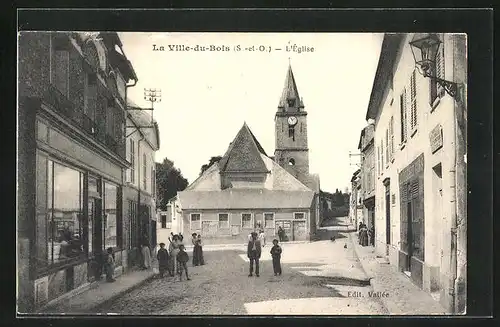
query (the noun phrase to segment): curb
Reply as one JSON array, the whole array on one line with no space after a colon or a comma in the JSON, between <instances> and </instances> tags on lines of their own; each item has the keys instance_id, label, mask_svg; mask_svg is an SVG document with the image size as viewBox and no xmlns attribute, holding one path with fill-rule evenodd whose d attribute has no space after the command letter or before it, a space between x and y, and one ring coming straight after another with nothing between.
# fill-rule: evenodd
<instances>
[{"instance_id":1,"label":"curb","mask_svg":"<svg viewBox=\"0 0 500 327\"><path fill-rule=\"evenodd\" d=\"M127 288L126 288L115 294L111 297L104 300L99 303L94 303L94 305L86 310L90 310L98 308L115 300L124 294L138 288L154 278L157 274L151 273L151 275L137 283Z\"/></svg>"},{"instance_id":2,"label":"curb","mask_svg":"<svg viewBox=\"0 0 500 327\"><path fill-rule=\"evenodd\" d=\"M379 290L379 286L373 273L368 273L369 269L367 269L365 261L360 258L359 251L352 237L352 233L349 233L349 238L354 249L355 254L357 258L361 265L361 267L363 271L369 280L370 285L372 288L374 292L380 291ZM383 297L377 297L374 299L378 300L386 311L389 316L391 313L386 302Z\"/></svg>"}]
</instances>

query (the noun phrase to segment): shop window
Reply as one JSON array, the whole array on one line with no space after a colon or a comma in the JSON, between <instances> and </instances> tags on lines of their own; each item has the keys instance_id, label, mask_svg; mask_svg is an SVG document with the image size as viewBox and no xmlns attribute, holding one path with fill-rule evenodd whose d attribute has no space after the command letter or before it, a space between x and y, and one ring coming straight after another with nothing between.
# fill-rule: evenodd
<instances>
[{"instance_id":1,"label":"shop window","mask_svg":"<svg viewBox=\"0 0 500 327\"><path fill-rule=\"evenodd\" d=\"M244 213L241 215L242 219L242 228L253 228L252 219L252 214L248 213Z\"/></svg>"},{"instance_id":2,"label":"shop window","mask_svg":"<svg viewBox=\"0 0 500 327\"><path fill-rule=\"evenodd\" d=\"M104 186L104 204L103 227L103 239L104 249L113 248L118 247L118 237L119 239L118 226L119 211L118 202L118 186L105 181Z\"/></svg>"},{"instance_id":3,"label":"shop window","mask_svg":"<svg viewBox=\"0 0 500 327\"><path fill-rule=\"evenodd\" d=\"M265 213L264 216L264 220L265 228L274 228L274 213Z\"/></svg>"},{"instance_id":4,"label":"shop window","mask_svg":"<svg viewBox=\"0 0 500 327\"><path fill-rule=\"evenodd\" d=\"M37 188L37 199L46 199L46 210L42 202L37 200L38 213L46 212L46 216L37 215L37 252L40 266L62 263L78 258L84 254L84 247L83 234L84 230L83 199L83 186L84 176L82 172L60 164L41 156L37 156L39 162L44 166L37 168L37 182L42 182Z\"/></svg>"},{"instance_id":5,"label":"shop window","mask_svg":"<svg viewBox=\"0 0 500 327\"><path fill-rule=\"evenodd\" d=\"M218 224L219 228L229 228L229 215L226 213L220 213L218 216Z\"/></svg>"}]
</instances>

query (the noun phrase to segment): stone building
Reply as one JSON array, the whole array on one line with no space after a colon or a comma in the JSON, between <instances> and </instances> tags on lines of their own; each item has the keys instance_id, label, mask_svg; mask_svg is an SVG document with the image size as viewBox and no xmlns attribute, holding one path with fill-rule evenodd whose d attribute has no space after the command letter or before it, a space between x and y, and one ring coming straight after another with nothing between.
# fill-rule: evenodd
<instances>
[{"instance_id":1,"label":"stone building","mask_svg":"<svg viewBox=\"0 0 500 327\"><path fill-rule=\"evenodd\" d=\"M386 256L390 263L409 276L414 283L431 294L452 312L462 312L465 306L466 250L466 166L464 157L466 153L466 116L465 85L467 81L466 40L464 35L454 34L433 34L440 42L435 61L431 68L433 76L456 83L458 94L451 96L435 78L426 78L417 70L410 42L427 36L418 34L385 34L382 48L367 112L366 119L375 119L375 145L377 160L375 193L376 201L376 251L378 255Z\"/></svg>"},{"instance_id":2,"label":"stone building","mask_svg":"<svg viewBox=\"0 0 500 327\"><path fill-rule=\"evenodd\" d=\"M371 123L363 129L361 133L358 148L362 154L361 161L361 194L357 194L363 204L362 220L370 231L375 225L375 162L374 139L374 125Z\"/></svg>"},{"instance_id":3,"label":"stone building","mask_svg":"<svg viewBox=\"0 0 500 327\"><path fill-rule=\"evenodd\" d=\"M19 36L18 61L19 76L18 85L19 94L18 111L19 126L18 143L18 246L17 250L18 292L18 312L33 312L50 302L77 293L88 286L102 271L98 270L104 249L113 248L116 260L116 275L123 271L123 256L128 250L125 236L127 221L122 211L122 189L124 172L129 166L125 152L126 95L129 81L137 80L134 70L122 51L120 39L116 33L21 32Z\"/></svg>"},{"instance_id":4,"label":"stone building","mask_svg":"<svg viewBox=\"0 0 500 327\"><path fill-rule=\"evenodd\" d=\"M185 190L178 193L184 221L182 234L189 235L194 232L200 233L207 239L233 239L238 242L245 241L249 233L259 228L263 228L269 237L275 237L280 226L284 229L289 240L309 240L314 237L319 220L319 176L309 174L309 152L307 138L307 113L304 109L304 105L299 95L291 67L289 67L284 88L275 117L276 148L274 157L268 156L245 122L221 160L207 170Z\"/></svg>"}]
</instances>

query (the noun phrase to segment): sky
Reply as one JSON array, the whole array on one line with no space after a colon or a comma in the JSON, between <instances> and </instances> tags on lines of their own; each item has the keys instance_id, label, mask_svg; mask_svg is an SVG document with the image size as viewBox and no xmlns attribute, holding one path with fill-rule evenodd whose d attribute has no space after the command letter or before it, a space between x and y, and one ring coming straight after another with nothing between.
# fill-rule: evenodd
<instances>
[{"instance_id":1,"label":"sky","mask_svg":"<svg viewBox=\"0 0 500 327\"><path fill-rule=\"evenodd\" d=\"M154 119L159 123L160 149L156 154L156 161L161 162L167 156L191 183L198 177L202 165L207 163L212 156L223 155L245 121L268 154L273 156L275 147L274 117L283 88L288 67L291 63L299 94L303 99L308 116L308 139L311 173L319 174L321 189L328 192L349 188L352 175L357 168L354 164L359 157L349 157L349 152L358 153L357 147L361 130L366 124L365 117L381 47L383 34L363 33L132 33L118 33L123 43L123 52L131 62L138 77L136 86L128 89L128 97L139 106L150 107L150 103L144 100L144 88L161 89L161 102L155 104ZM175 45L187 47L204 46L220 47L218 51L174 51Z\"/></svg>"}]
</instances>

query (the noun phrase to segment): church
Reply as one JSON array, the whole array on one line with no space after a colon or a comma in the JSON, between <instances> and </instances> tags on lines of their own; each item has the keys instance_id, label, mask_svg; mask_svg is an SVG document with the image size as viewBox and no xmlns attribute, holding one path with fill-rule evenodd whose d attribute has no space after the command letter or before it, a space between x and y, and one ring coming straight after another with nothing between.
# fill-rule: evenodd
<instances>
[{"instance_id":1,"label":"church","mask_svg":"<svg viewBox=\"0 0 500 327\"><path fill-rule=\"evenodd\" d=\"M183 191L178 193L178 201L182 214L182 231L184 235L199 233L210 243L217 243L223 239L225 243L238 243L246 241L249 233L257 229L264 229L268 241L277 237L280 226L285 232L285 240L294 241L305 241L313 239L319 222L319 197L320 191L319 176L309 174L309 153L307 135L307 113L298 92L291 66L289 65L283 90L275 117L275 151L273 157L267 154L246 123L241 128L220 161L210 167Z\"/></svg>"}]
</instances>

